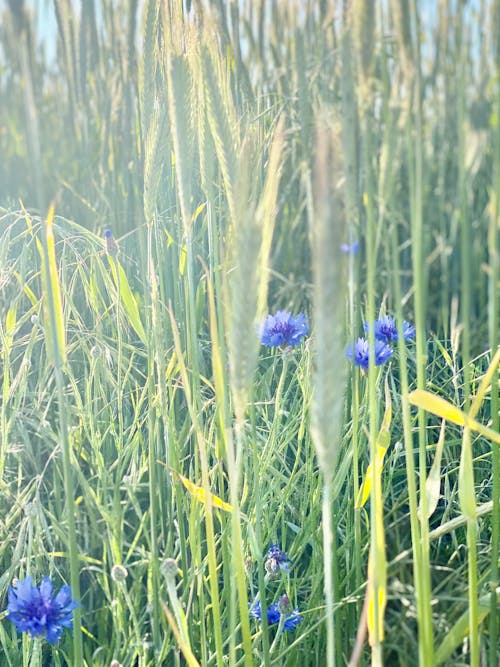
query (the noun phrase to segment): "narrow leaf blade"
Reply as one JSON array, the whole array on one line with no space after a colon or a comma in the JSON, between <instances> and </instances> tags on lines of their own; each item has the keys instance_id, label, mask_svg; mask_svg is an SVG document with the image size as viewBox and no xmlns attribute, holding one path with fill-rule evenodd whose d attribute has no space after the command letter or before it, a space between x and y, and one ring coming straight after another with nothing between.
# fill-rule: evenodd
<instances>
[{"instance_id":1,"label":"narrow leaf blade","mask_svg":"<svg viewBox=\"0 0 500 667\"><path fill-rule=\"evenodd\" d=\"M207 498L204 488L196 485L188 479L176 471L175 473L179 478L192 497L203 504L207 504ZM224 501L215 494L210 494L211 502L213 506L228 512L232 512L233 510L232 506Z\"/></svg>"}]
</instances>

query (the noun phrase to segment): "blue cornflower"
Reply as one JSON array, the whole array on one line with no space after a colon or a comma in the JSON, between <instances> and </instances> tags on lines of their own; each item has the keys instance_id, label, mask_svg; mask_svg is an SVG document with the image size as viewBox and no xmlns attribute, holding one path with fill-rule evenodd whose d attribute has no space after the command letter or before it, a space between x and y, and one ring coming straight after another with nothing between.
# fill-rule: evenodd
<instances>
[{"instance_id":1,"label":"blue cornflower","mask_svg":"<svg viewBox=\"0 0 500 667\"><path fill-rule=\"evenodd\" d=\"M72 600L71 589L69 585L62 586L57 595L53 596L53 585L50 578L44 577L39 587L33 585L31 576L27 576L24 580L15 582L13 586L9 588L8 597L7 616L15 625L18 632L28 632L33 636L43 635L51 645L59 642L64 628L71 628L73 619L73 611L79 604Z\"/></svg>"},{"instance_id":2,"label":"blue cornflower","mask_svg":"<svg viewBox=\"0 0 500 667\"><path fill-rule=\"evenodd\" d=\"M350 244L344 243L340 245L340 250L345 254L350 254L354 255L358 253L359 252L359 248L360 246L359 241L355 240Z\"/></svg>"},{"instance_id":3,"label":"blue cornflower","mask_svg":"<svg viewBox=\"0 0 500 667\"><path fill-rule=\"evenodd\" d=\"M262 344L269 347L288 346L293 347L299 344L301 340L309 331L307 318L304 313L300 313L295 317L286 311L277 311L275 315L268 315L261 325L259 333Z\"/></svg>"},{"instance_id":4,"label":"blue cornflower","mask_svg":"<svg viewBox=\"0 0 500 667\"><path fill-rule=\"evenodd\" d=\"M358 338L357 342L346 347L345 355L349 360L354 361L355 365L359 366L363 369L367 371L369 363L369 353L370 349L368 340L364 338ZM393 352L392 348L381 340L375 340L375 365L380 365L384 363L392 356Z\"/></svg>"},{"instance_id":5,"label":"blue cornflower","mask_svg":"<svg viewBox=\"0 0 500 667\"><path fill-rule=\"evenodd\" d=\"M118 254L119 248L118 244L115 239L110 229L106 229L104 232L104 235L106 243L106 251L108 255L114 257Z\"/></svg>"},{"instance_id":6,"label":"blue cornflower","mask_svg":"<svg viewBox=\"0 0 500 667\"><path fill-rule=\"evenodd\" d=\"M288 597L285 593L280 600L280 601L269 606L266 613L268 625L274 625L280 622L280 619L283 614L284 618L284 622L282 627L282 631L293 631L300 623L303 619L297 608L288 613L285 607L288 606L279 602L284 598L286 598L286 602L289 602ZM260 621L262 620L262 613L261 604L260 600L252 605L250 609L250 615Z\"/></svg>"},{"instance_id":7,"label":"blue cornflower","mask_svg":"<svg viewBox=\"0 0 500 667\"><path fill-rule=\"evenodd\" d=\"M267 553L264 567L269 574L275 574L280 570L288 573L290 570L289 564L291 560L285 552L280 549L278 545L274 544L271 544Z\"/></svg>"},{"instance_id":8,"label":"blue cornflower","mask_svg":"<svg viewBox=\"0 0 500 667\"><path fill-rule=\"evenodd\" d=\"M374 330L375 338L389 344L398 340L398 330L394 318L387 316L383 316L375 321ZM415 336L415 328L406 321L403 321L403 336L405 341ZM364 322L364 328L367 333L370 326L368 322Z\"/></svg>"}]
</instances>

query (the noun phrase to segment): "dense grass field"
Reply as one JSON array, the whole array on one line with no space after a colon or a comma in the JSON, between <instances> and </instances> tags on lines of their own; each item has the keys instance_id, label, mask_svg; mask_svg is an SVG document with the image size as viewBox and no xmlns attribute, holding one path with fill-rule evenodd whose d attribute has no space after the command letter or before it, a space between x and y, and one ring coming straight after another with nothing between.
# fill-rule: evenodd
<instances>
[{"instance_id":1,"label":"dense grass field","mask_svg":"<svg viewBox=\"0 0 500 667\"><path fill-rule=\"evenodd\" d=\"M368 0L51 0L28 3L8 0L0 10L0 667L311 666L498 666L500 659L500 437L499 433L500 159L500 1ZM39 32L53 15L55 32Z\"/></svg>"}]
</instances>

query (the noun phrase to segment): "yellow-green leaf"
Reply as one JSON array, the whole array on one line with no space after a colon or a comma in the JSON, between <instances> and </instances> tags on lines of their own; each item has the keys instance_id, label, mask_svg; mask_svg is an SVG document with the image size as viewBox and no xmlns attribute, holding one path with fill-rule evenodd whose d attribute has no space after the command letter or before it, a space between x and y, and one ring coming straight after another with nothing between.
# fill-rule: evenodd
<instances>
[{"instance_id":1,"label":"yellow-green leaf","mask_svg":"<svg viewBox=\"0 0 500 667\"><path fill-rule=\"evenodd\" d=\"M424 390L419 389L412 392L407 396L410 403L457 425L464 426L467 418L463 412L444 399Z\"/></svg>"},{"instance_id":2,"label":"yellow-green leaf","mask_svg":"<svg viewBox=\"0 0 500 667\"><path fill-rule=\"evenodd\" d=\"M392 403L386 376L385 387L385 410L384 415L379 433L377 437L377 446L376 450L377 464L378 469L381 475L384 459L390 443L390 428L392 417ZM373 466L371 462L367 469L357 497L355 501L355 509L360 509L367 501L370 495L373 482Z\"/></svg>"},{"instance_id":3,"label":"yellow-green leaf","mask_svg":"<svg viewBox=\"0 0 500 667\"><path fill-rule=\"evenodd\" d=\"M9 308L7 313L6 320L6 334L9 338L11 340L16 323L17 319L16 314L17 316L17 310L15 304Z\"/></svg>"},{"instance_id":4,"label":"yellow-green leaf","mask_svg":"<svg viewBox=\"0 0 500 667\"><path fill-rule=\"evenodd\" d=\"M441 480L440 471L441 462L444 445L445 428L446 422L443 418L441 426L440 433L436 447L434 460L426 480L425 490L427 503L427 519L430 518L436 509L439 500ZM422 502L420 501L418 512L419 519L422 520Z\"/></svg>"},{"instance_id":5,"label":"yellow-green leaf","mask_svg":"<svg viewBox=\"0 0 500 667\"><path fill-rule=\"evenodd\" d=\"M207 504L207 497L204 488L196 485L188 479L176 471L174 471L193 498L204 504ZM232 506L224 501L215 494L210 494L211 504L216 507L228 512L232 512L233 510Z\"/></svg>"},{"instance_id":6,"label":"yellow-green leaf","mask_svg":"<svg viewBox=\"0 0 500 667\"><path fill-rule=\"evenodd\" d=\"M0 347L0 358L8 359L13 341L13 335L17 319L17 309L15 305L12 305L9 309L7 313L5 327L5 332L2 336L2 344ZM6 372L4 375L4 398L8 394L10 379L10 372ZM1 333L1 326L0 331Z\"/></svg>"},{"instance_id":7,"label":"yellow-green leaf","mask_svg":"<svg viewBox=\"0 0 500 667\"><path fill-rule=\"evenodd\" d=\"M460 426L466 426L479 433L493 442L500 445L500 433L482 425L469 417L459 409L444 399L424 390L415 390L408 395L408 399L410 403L435 415Z\"/></svg>"},{"instance_id":8,"label":"yellow-green leaf","mask_svg":"<svg viewBox=\"0 0 500 667\"><path fill-rule=\"evenodd\" d=\"M368 565L367 599L367 625L368 629L370 646L374 646L376 637L380 643L384 638L384 617L387 597L385 584L380 585L380 583L385 582L385 561L383 564L384 570L382 578L379 575L379 584L377 598L375 595L374 577L378 575L374 572L374 560L372 550L370 550Z\"/></svg>"},{"instance_id":9,"label":"yellow-green leaf","mask_svg":"<svg viewBox=\"0 0 500 667\"><path fill-rule=\"evenodd\" d=\"M365 475L357 496L355 504L355 509L359 509L365 505L370 495L373 483L373 467L371 463L367 467ZM378 468L381 472L383 466L383 462L387 451L389 443L387 439L387 446L378 446L377 451L377 458ZM378 442L380 442L380 433L379 435ZM381 439L385 441L385 438Z\"/></svg>"},{"instance_id":10,"label":"yellow-green leaf","mask_svg":"<svg viewBox=\"0 0 500 667\"><path fill-rule=\"evenodd\" d=\"M190 646L183 636L177 625L174 615L170 611L164 602L161 602L162 606L168 622L186 662L189 667L199 667L199 664L194 655Z\"/></svg>"},{"instance_id":11,"label":"yellow-green leaf","mask_svg":"<svg viewBox=\"0 0 500 667\"><path fill-rule=\"evenodd\" d=\"M184 245L180 248L179 265L179 273L182 277L185 274L187 257L187 249L186 245Z\"/></svg>"},{"instance_id":12,"label":"yellow-green leaf","mask_svg":"<svg viewBox=\"0 0 500 667\"><path fill-rule=\"evenodd\" d=\"M214 382L215 393L215 397L218 409L218 416L220 424L220 431L222 435L226 430L225 420L225 404L226 386L224 372L224 363L222 358L219 332L218 325L214 291L208 268L204 264L206 278L207 292L208 296L209 312L210 338L212 342L212 370ZM222 439L218 438L216 442L217 450L220 450L220 444ZM223 453L218 451L219 456Z\"/></svg>"},{"instance_id":13,"label":"yellow-green leaf","mask_svg":"<svg viewBox=\"0 0 500 667\"><path fill-rule=\"evenodd\" d=\"M192 223L194 223L206 207L207 203L208 202L204 202L198 206L195 211L192 217Z\"/></svg>"},{"instance_id":14,"label":"yellow-green leaf","mask_svg":"<svg viewBox=\"0 0 500 667\"><path fill-rule=\"evenodd\" d=\"M25 294L31 303L33 307L37 307L39 302L38 298L36 296L29 286L25 283L23 281L20 274L16 271L14 274Z\"/></svg>"},{"instance_id":15,"label":"yellow-green leaf","mask_svg":"<svg viewBox=\"0 0 500 667\"><path fill-rule=\"evenodd\" d=\"M475 494L474 478L470 428L466 427L463 432L461 454L459 470L458 485L458 492L460 508L463 514L469 519L476 521L477 513Z\"/></svg>"},{"instance_id":16,"label":"yellow-green leaf","mask_svg":"<svg viewBox=\"0 0 500 667\"><path fill-rule=\"evenodd\" d=\"M381 426L380 433L386 432L389 433L392 419L392 404L388 382L388 376L386 376L384 384L385 404L385 408L384 415Z\"/></svg>"},{"instance_id":17,"label":"yellow-green leaf","mask_svg":"<svg viewBox=\"0 0 500 667\"><path fill-rule=\"evenodd\" d=\"M53 224L55 209L52 203L46 218L43 233L45 243L41 243L37 238L37 246L41 259L42 290L44 311L45 329L47 348L49 357L54 364L65 363L66 357L65 329L60 286L57 268Z\"/></svg>"},{"instance_id":18,"label":"yellow-green leaf","mask_svg":"<svg viewBox=\"0 0 500 667\"><path fill-rule=\"evenodd\" d=\"M364 506L368 499L371 491L373 480L373 471L372 466L370 463L365 474L364 478L360 487L358 493L357 497L355 501L355 509L359 509Z\"/></svg>"},{"instance_id":19,"label":"yellow-green leaf","mask_svg":"<svg viewBox=\"0 0 500 667\"><path fill-rule=\"evenodd\" d=\"M169 380L171 379L178 368L177 356L175 351L173 351L170 358L165 371L165 377L168 381Z\"/></svg>"},{"instance_id":20,"label":"yellow-green leaf","mask_svg":"<svg viewBox=\"0 0 500 667\"><path fill-rule=\"evenodd\" d=\"M114 282L117 288L121 301L129 319L130 324L143 343L147 345L147 338L140 316L136 300L130 288L125 272L118 259L108 255L108 259L113 277Z\"/></svg>"},{"instance_id":21,"label":"yellow-green leaf","mask_svg":"<svg viewBox=\"0 0 500 667\"><path fill-rule=\"evenodd\" d=\"M491 384L496 373L497 373L500 363L500 348L498 348L486 372L483 376L478 390L471 404L469 415L470 417L474 418L479 410L487 392L488 388Z\"/></svg>"}]
</instances>

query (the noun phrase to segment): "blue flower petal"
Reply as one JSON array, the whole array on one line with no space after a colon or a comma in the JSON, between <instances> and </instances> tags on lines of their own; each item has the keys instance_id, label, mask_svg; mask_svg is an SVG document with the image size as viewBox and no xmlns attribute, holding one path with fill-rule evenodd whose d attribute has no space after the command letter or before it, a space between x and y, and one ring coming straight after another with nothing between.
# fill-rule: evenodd
<instances>
[{"instance_id":1,"label":"blue flower petal","mask_svg":"<svg viewBox=\"0 0 500 667\"><path fill-rule=\"evenodd\" d=\"M293 631L301 623L303 619L299 612L298 608L296 608L287 616L283 626L283 631Z\"/></svg>"},{"instance_id":2,"label":"blue flower petal","mask_svg":"<svg viewBox=\"0 0 500 667\"><path fill-rule=\"evenodd\" d=\"M273 625L279 622L280 618L280 614L277 603L268 606L266 615L268 625ZM261 604L260 600L253 604L250 610L250 615L260 621L262 620L262 611Z\"/></svg>"}]
</instances>

